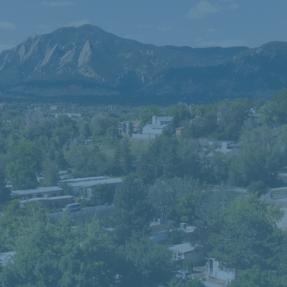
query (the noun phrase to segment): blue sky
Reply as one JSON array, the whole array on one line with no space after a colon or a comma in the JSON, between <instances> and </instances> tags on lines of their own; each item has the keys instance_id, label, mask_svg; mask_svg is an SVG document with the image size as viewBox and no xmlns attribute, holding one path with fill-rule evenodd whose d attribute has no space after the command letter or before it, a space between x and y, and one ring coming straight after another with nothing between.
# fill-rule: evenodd
<instances>
[{"instance_id":1,"label":"blue sky","mask_svg":"<svg viewBox=\"0 0 287 287\"><path fill-rule=\"evenodd\" d=\"M287 35L286 31L287 21L286 13L287 9L287 0L209 0L205 1L185 0L65 0L44 1L34 0L1 0L0 5L0 51L18 44L31 35L47 33L64 26L77 26L87 23L97 26L120 37L130 38L145 43L149 43L161 46L166 45L201 47L219 46L223 47L240 46L256 47L271 41L287 41Z\"/></svg>"}]
</instances>

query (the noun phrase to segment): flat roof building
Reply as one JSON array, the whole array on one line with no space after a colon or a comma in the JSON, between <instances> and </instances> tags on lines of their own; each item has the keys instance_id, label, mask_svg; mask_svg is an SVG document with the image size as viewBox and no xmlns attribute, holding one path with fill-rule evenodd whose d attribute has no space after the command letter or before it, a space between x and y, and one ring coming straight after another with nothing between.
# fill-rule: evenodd
<instances>
[{"instance_id":1,"label":"flat roof building","mask_svg":"<svg viewBox=\"0 0 287 287\"><path fill-rule=\"evenodd\" d=\"M39 187L32 189L19 190L15 190L11 191L10 199L15 199L19 198L23 200L30 199L28 198L33 198L38 196L42 196L47 198L50 197L63 195L63 189L57 186L54 186L50 187Z\"/></svg>"}]
</instances>

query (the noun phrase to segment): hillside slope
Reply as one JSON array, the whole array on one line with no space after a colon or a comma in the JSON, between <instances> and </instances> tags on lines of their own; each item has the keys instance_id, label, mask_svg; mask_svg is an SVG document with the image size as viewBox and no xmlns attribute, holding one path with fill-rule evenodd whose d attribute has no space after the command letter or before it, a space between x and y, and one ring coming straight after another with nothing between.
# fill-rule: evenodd
<instances>
[{"instance_id":1,"label":"hillside slope","mask_svg":"<svg viewBox=\"0 0 287 287\"><path fill-rule=\"evenodd\" d=\"M287 61L287 44L282 42L273 42L254 49L244 47L224 48L196 48L167 46L161 47L145 44L132 40L120 38L97 27L89 25L85 25L78 28L64 28L58 29L48 34L32 36L11 50L3 51L0 55L0 91L9 97L41 99L46 99L51 97L81 100L93 98L97 101L118 103L139 102L155 102L163 104L185 100L196 103L212 102L225 98L241 97L260 98L269 98L279 89L286 86L287 78L287 71L284 67Z\"/></svg>"}]
</instances>

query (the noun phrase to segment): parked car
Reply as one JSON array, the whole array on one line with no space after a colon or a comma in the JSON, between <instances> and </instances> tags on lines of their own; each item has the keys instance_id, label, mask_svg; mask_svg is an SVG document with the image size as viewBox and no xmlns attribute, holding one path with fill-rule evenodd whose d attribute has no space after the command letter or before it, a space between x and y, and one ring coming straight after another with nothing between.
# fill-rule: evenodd
<instances>
[{"instance_id":1,"label":"parked car","mask_svg":"<svg viewBox=\"0 0 287 287\"><path fill-rule=\"evenodd\" d=\"M71 212L74 211L81 210L81 204L79 203L72 203L74 204L69 204L65 206L62 210L64 213L66 210L70 210Z\"/></svg>"},{"instance_id":2,"label":"parked car","mask_svg":"<svg viewBox=\"0 0 287 287\"><path fill-rule=\"evenodd\" d=\"M178 270L177 272L176 270L175 276L176 278L184 280L192 278L191 277L191 273L189 271L185 270Z\"/></svg>"}]
</instances>

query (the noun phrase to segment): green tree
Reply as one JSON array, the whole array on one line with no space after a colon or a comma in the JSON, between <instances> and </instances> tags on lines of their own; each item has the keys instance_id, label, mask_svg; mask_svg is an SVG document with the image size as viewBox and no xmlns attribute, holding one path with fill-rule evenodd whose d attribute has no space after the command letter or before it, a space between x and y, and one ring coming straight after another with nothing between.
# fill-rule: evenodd
<instances>
[{"instance_id":1,"label":"green tree","mask_svg":"<svg viewBox=\"0 0 287 287\"><path fill-rule=\"evenodd\" d=\"M173 266L170 252L166 247L152 242L148 237L144 237L139 239L132 238L125 246L124 251L124 255L126 259L126 262L123 266L123 278L120 286L130 287L135 286L145 286L156 287L160 284L166 284L170 280Z\"/></svg>"},{"instance_id":2,"label":"green tree","mask_svg":"<svg viewBox=\"0 0 287 287\"><path fill-rule=\"evenodd\" d=\"M260 197L260 196L265 194L267 193L267 189L265 184L261 181L258 181L253 183L247 187L247 191L252 194L255 194Z\"/></svg>"},{"instance_id":3,"label":"green tree","mask_svg":"<svg viewBox=\"0 0 287 287\"><path fill-rule=\"evenodd\" d=\"M152 122L152 116L161 116L161 113L159 107L155 105L149 105L140 110L139 118L140 120L140 126L141 128L145 125Z\"/></svg>"},{"instance_id":4,"label":"green tree","mask_svg":"<svg viewBox=\"0 0 287 287\"><path fill-rule=\"evenodd\" d=\"M109 170L112 176L119 175L122 173L121 162L121 154L122 150L121 149L121 145L118 143L117 142L114 148L114 152L109 163Z\"/></svg>"},{"instance_id":5,"label":"green tree","mask_svg":"<svg viewBox=\"0 0 287 287\"><path fill-rule=\"evenodd\" d=\"M145 185L149 185L154 183L154 177L151 168L149 164L148 154L147 153L143 153L141 157L141 158L137 173L138 173L139 178L142 180Z\"/></svg>"},{"instance_id":6,"label":"green tree","mask_svg":"<svg viewBox=\"0 0 287 287\"><path fill-rule=\"evenodd\" d=\"M267 271L263 270L258 266L254 265L251 269L248 269L242 272L241 273L239 278L231 282L230 287L268 287L272 286L277 287L285 286L286 285L282 285L281 280L276 273L277 272L271 271Z\"/></svg>"},{"instance_id":7,"label":"green tree","mask_svg":"<svg viewBox=\"0 0 287 287\"><path fill-rule=\"evenodd\" d=\"M274 268L274 264L279 264L281 255L285 241L285 236L282 230L277 227L276 223L282 216L282 211L274 205L260 201L257 196L249 196L246 198L237 198L222 212L223 224L223 229L218 233L213 235L211 240L214 248L210 256L223 263L227 268L238 269L250 269L253 265L257 265L266 270Z\"/></svg>"},{"instance_id":8,"label":"green tree","mask_svg":"<svg viewBox=\"0 0 287 287\"><path fill-rule=\"evenodd\" d=\"M178 224L182 222L192 225L197 217L196 214L196 207L198 203L198 193L195 189L192 193L192 191L181 199L180 199L178 203L171 207L170 208L168 215L168 217L177 222Z\"/></svg>"},{"instance_id":9,"label":"green tree","mask_svg":"<svg viewBox=\"0 0 287 287\"><path fill-rule=\"evenodd\" d=\"M98 199L102 199L106 200L107 203L112 203L114 195L114 191L112 187L107 184L98 184L92 188L92 193L94 198Z\"/></svg>"},{"instance_id":10,"label":"green tree","mask_svg":"<svg viewBox=\"0 0 287 287\"><path fill-rule=\"evenodd\" d=\"M132 161L131 148L129 140L126 138L122 140L121 147L121 166L123 171L127 174L131 172L132 170Z\"/></svg>"},{"instance_id":11,"label":"green tree","mask_svg":"<svg viewBox=\"0 0 287 287\"><path fill-rule=\"evenodd\" d=\"M46 186L55 186L58 180L59 176L59 171L57 167L55 162L47 160L44 164L44 168L43 172L44 178L43 185Z\"/></svg>"},{"instance_id":12,"label":"green tree","mask_svg":"<svg viewBox=\"0 0 287 287\"><path fill-rule=\"evenodd\" d=\"M7 188L6 187L6 183L4 174L0 169L0 204L4 203L10 199L10 195L11 191Z\"/></svg>"},{"instance_id":13,"label":"green tree","mask_svg":"<svg viewBox=\"0 0 287 287\"><path fill-rule=\"evenodd\" d=\"M136 182L133 175L128 175L124 181L121 186L121 190L115 195L114 202L115 207L112 212L111 217L111 223L114 228L113 236L114 235L115 242L121 245L125 243L131 236L133 233L138 235L146 232L149 225L153 217L153 210L151 206L148 201L147 191L141 186L139 182Z\"/></svg>"},{"instance_id":14,"label":"green tree","mask_svg":"<svg viewBox=\"0 0 287 287\"><path fill-rule=\"evenodd\" d=\"M148 194L150 203L152 204L157 213L158 217L163 219L167 218L169 213L183 198L190 199L194 196L196 191L200 189L200 185L198 181L191 178L185 177L184 179L175 177L167 180L157 179L154 185L148 188ZM177 215L179 221L182 215ZM193 214L194 210L191 210L191 214ZM188 194L192 194L191 198ZM184 212L181 214L185 214L185 210ZM184 205L183 201L181 204Z\"/></svg>"},{"instance_id":15,"label":"green tree","mask_svg":"<svg viewBox=\"0 0 287 287\"><path fill-rule=\"evenodd\" d=\"M129 121L128 129L128 133L131 137L132 136L133 130L133 125L131 121Z\"/></svg>"},{"instance_id":16,"label":"green tree","mask_svg":"<svg viewBox=\"0 0 287 287\"><path fill-rule=\"evenodd\" d=\"M37 158L34 152L34 143L27 141L22 144L17 146L16 147L13 154L13 160L7 164L7 172L8 176L11 180L12 184L14 190L21 189L27 189L37 187L38 183L36 176L37 164Z\"/></svg>"},{"instance_id":17,"label":"green tree","mask_svg":"<svg viewBox=\"0 0 287 287\"><path fill-rule=\"evenodd\" d=\"M36 212L26 220L21 222L19 228L19 233L16 239L16 247L17 253L15 257L14 263L3 268L0 279L3 287L14 286L22 287L27 286L81 286L109 286L107 285L99 285L98 278L101 272L91 272L91 268L96 271L95 265L100 263L98 258L93 260L94 266L86 266L85 254L78 241L76 232L72 230L72 220L67 213L64 218L52 223L48 214L43 214ZM98 247L94 245L94 250Z\"/></svg>"},{"instance_id":18,"label":"green tree","mask_svg":"<svg viewBox=\"0 0 287 287\"><path fill-rule=\"evenodd\" d=\"M56 160L57 168L60 170L65 170L67 167L67 162L66 160L63 152L61 148L57 153L56 156Z\"/></svg>"}]
</instances>

